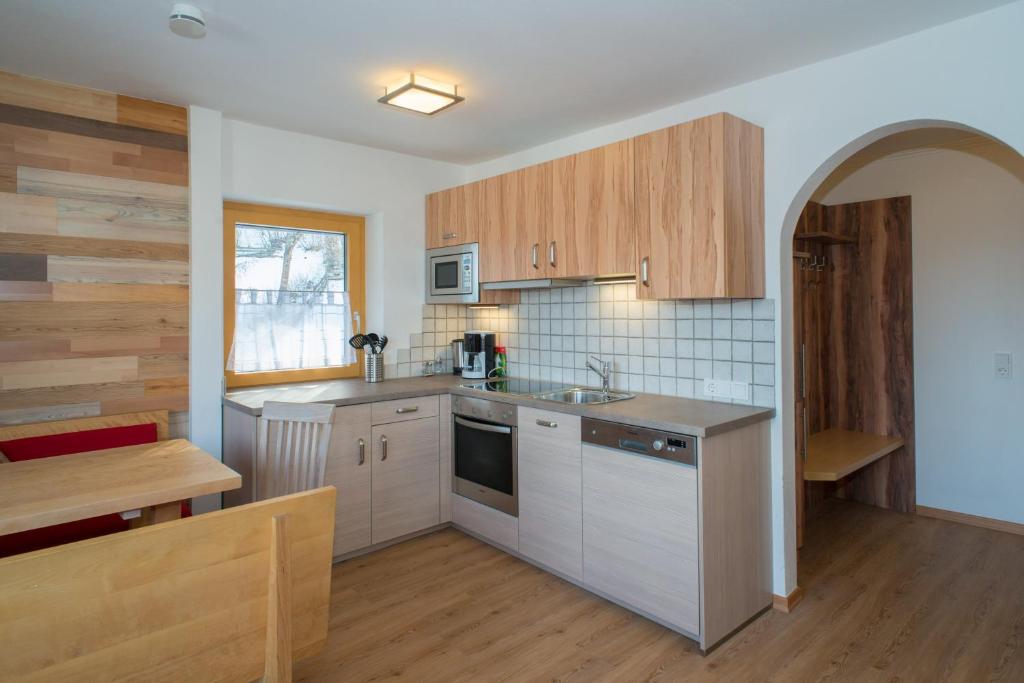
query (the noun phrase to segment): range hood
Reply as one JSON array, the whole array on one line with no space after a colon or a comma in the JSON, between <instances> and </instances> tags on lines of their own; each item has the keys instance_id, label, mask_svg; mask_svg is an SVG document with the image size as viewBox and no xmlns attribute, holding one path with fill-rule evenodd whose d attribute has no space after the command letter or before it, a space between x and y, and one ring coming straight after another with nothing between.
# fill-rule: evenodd
<instances>
[{"instance_id":1,"label":"range hood","mask_svg":"<svg viewBox=\"0 0 1024 683\"><path fill-rule=\"evenodd\" d=\"M483 283L479 284L482 290L511 290L542 289L572 287L578 287L586 284L586 280L564 279L546 278L548 279L537 279L497 282Z\"/></svg>"}]
</instances>

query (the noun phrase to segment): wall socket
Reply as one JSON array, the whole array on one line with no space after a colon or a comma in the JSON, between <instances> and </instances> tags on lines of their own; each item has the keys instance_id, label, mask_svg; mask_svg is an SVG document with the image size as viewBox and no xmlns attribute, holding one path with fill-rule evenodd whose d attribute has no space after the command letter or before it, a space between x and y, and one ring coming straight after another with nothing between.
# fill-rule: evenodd
<instances>
[{"instance_id":1,"label":"wall socket","mask_svg":"<svg viewBox=\"0 0 1024 683\"><path fill-rule=\"evenodd\" d=\"M708 378L704 380L704 387L703 392L705 396L721 398L727 398L745 400L750 400L750 384L746 382L718 380Z\"/></svg>"},{"instance_id":2,"label":"wall socket","mask_svg":"<svg viewBox=\"0 0 1024 683\"><path fill-rule=\"evenodd\" d=\"M997 379L1012 379L1012 354L1008 352L994 352L994 374Z\"/></svg>"}]
</instances>

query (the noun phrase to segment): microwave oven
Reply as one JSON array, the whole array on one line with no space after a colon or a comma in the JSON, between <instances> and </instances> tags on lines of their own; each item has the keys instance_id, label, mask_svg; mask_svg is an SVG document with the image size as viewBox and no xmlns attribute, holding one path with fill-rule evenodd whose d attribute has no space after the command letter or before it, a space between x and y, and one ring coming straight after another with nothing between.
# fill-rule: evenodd
<instances>
[{"instance_id":1,"label":"microwave oven","mask_svg":"<svg viewBox=\"0 0 1024 683\"><path fill-rule=\"evenodd\" d=\"M430 249L426 250L426 302L432 304L464 304L479 303L479 248L477 243Z\"/></svg>"}]
</instances>

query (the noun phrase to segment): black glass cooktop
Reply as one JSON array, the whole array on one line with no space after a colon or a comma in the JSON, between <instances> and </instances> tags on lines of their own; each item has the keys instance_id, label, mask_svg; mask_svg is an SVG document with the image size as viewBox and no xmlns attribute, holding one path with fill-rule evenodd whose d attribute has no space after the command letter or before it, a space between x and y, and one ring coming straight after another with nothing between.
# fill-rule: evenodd
<instances>
[{"instance_id":1,"label":"black glass cooktop","mask_svg":"<svg viewBox=\"0 0 1024 683\"><path fill-rule=\"evenodd\" d=\"M501 378L503 379L481 380L462 384L461 387L466 388L499 393L519 395L528 395L551 392L569 388L576 385L546 380L535 380L519 378Z\"/></svg>"}]
</instances>

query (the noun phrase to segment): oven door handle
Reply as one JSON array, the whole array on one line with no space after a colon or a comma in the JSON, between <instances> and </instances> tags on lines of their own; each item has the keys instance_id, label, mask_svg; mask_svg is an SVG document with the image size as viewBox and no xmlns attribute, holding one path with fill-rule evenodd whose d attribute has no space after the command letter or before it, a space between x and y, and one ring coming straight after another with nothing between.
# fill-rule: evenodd
<instances>
[{"instance_id":1,"label":"oven door handle","mask_svg":"<svg viewBox=\"0 0 1024 683\"><path fill-rule=\"evenodd\" d=\"M471 429L503 434L512 434L512 427L488 424L469 420L456 416L454 419L455 423Z\"/></svg>"}]
</instances>

